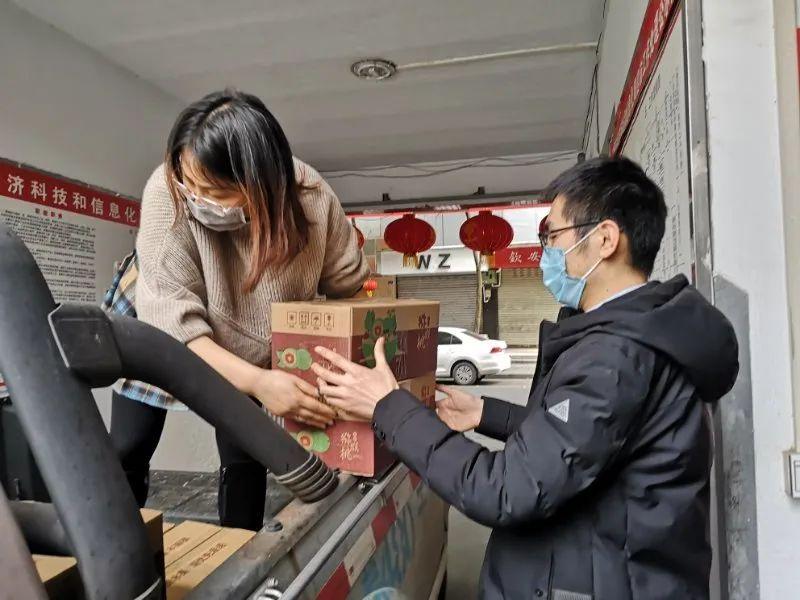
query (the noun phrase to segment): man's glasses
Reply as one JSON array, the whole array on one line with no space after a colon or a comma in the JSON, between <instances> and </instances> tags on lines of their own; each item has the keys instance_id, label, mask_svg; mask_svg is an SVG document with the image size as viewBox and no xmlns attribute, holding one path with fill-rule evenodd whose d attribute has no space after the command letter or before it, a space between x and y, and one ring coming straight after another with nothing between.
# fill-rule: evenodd
<instances>
[{"instance_id":1,"label":"man's glasses","mask_svg":"<svg viewBox=\"0 0 800 600\"><path fill-rule=\"evenodd\" d=\"M553 241L555 236L566 231L586 227L598 225L601 221L589 222L572 225L552 230L548 230L546 224L546 220L543 220L540 226L540 229L538 235L542 248L549 246Z\"/></svg>"}]
</instances>

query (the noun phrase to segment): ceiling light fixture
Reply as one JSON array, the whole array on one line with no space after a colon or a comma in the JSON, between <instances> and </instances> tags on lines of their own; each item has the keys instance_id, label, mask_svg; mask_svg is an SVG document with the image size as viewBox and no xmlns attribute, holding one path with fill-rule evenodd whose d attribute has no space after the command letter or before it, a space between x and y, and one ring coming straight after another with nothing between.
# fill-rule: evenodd
<instances>
[{"instance_id":1,"label":"ceiling light fixture","mask_svg":"<svg viewBox=\"0 0 800 600\"><path fill-rule=\"evenodd\" d=\"M386 80L394 76L397 71L397 66L392 62L385 59L376 58L374 59L366 59L358 61L352 64L351 71L356 77L363 80L378 81Z\"/></svg>"}]
</instances>

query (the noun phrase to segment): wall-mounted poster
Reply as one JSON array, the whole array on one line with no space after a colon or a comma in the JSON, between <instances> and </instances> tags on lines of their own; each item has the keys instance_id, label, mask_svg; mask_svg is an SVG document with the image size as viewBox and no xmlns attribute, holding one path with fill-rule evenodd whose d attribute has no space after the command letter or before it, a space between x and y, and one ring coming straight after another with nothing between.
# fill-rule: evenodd
<instances>
[{"instance_id":1,"label":"wall-mounted poster","mask_svg":"<svg viewBox=\"0 0 800 600\"><path fill-rule=\"evenodd\" d=\"M694 260L692 244L692 207L691 174L687 133L688 105L686 80L687 72L682 13L684 3L677 0L651 0L648 6L625 86L617 109L611 141L611 152L624 154L639 163L647 173L663 190L668 209L665 233L652 278L666 280L682 272L692 281L694 276Z\"/></svg>"},{"instance_id":2,"label":"wall-mounted poster","mask_svg":"<svg viewBox=\"0 0 800 600\"><path fill-rule=\"evenodd\" d=\"M133 249L140 216L139 201L30 167L0 159L0 219L18 235L31 251L48 284L56 302L80 302L99 303L111 282L115 263ZM0 398L8 394L0 374Z\"/></svg>"}]
</instances>

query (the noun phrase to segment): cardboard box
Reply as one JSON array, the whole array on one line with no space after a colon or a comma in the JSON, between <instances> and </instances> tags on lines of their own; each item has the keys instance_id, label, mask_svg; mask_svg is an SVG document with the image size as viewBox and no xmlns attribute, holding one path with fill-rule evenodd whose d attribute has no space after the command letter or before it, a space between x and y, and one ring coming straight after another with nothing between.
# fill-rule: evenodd
<instances>
[{"instance_id":1,"label":"cardboard box","mask_svg":"<svg viewBox=\"0 0 800 600\"><path fill-rule=\"evenodd\" d=\"M50 600L71 600L80 599L85 597L81 578L78 571L76 559L72 557L33 555L35 565ZM162 531L163 527L162 512L150 509L141 509L140 512L146 529L149 542L152 549L157 571L163 578L164 574L164 555Z\"/></svg>"},{"instance_id":2,"label":"cardboard box","mask_svg":"<svg viewBox=\"0 0 800 600\"><path fill-rule=\"evenodd\" d=\"M49 600L70 600L84 598L83 587L77 567L77 562L75 558L71 557L47 556L34 554L32 557L39 576L45 588Z\"/></svg>"},{"instance_id":3,"label":"cardboard box","mask_svg":"<svg viewBox=\"0 0 800 600\"><path fill-rule=\"evenodd\" d=\"M316 386L316 377L310 367L318 358L313 350L315 346L325 346L355 362L373 368L375 342L383 335L386 339L387 360L399 382L418 396L434 401L439 317L439 302L432 301L374 298L295 303L275 303L272 309L272 366L292 373ZM370 477L379 475L395 462L395 458L376 440L369 424L344 418L325 430L317 430L286 419L284 425L301 444L318 454L328 466L347 472Z\"/></svg>"},{"instance_id":4,"label":"cardboard box","mask_svg":"<svg viewBox=\"0 0 800 600\"><path fill-rule=\"evenodd\" d=\"M145 509L139 509L145 526L149 542L152 549L156 569L159 576L163 579L165 571L163 541L163 516L161 512L156 510L143 508Z\"/></svg>"},{"instance_id":5,"label":"cardboard box","mask_svg":"<svg viewBox=\"0 0 800 600\"><path fill-rule=\"evenodd\" d=\"M189 521L185 521L176 525L163 535L164 557L164 562L167 567L193 550L201 544L215 535L222 529L218 526L201 522Z\"/></svg>"},{"instance_id":6,"label":"cardboard box","mask_svg":"<svg viewBox=\"0 0 800 600\"><path fill-rule=\"evenodd\" d=\"M370 279L375 280L378 287L373 293L372 298L380 298L397 299L397 292L396 275L389 276L375 275L370 277ZM371 298L363 288L356 294L355 298Z\"/></svg>"},{"instance_id":7,"label":"cardboard box","mask_svg":"<svg viewBox=\"0 0 800 600\"><path fill-rule=\"evenodd\" d=\"M145 509L139 509L147 532L148 538L159 568L159 572L163 572L163 516L161 512L156 510L143 508Z\"/></svg>"},{"instance_id":8,"label":"cardboard box","mask_svg":"<svg viewBox=\"0 0 800 600\"><path fill-rule=\"evenodd\" d=\"M379 476L394 464L397 460L375 436L370 423L344 420L337 420L334 425L324 430L315 429L307 425L298 423L289 419L285 419L284 426L301 445L320 456L324 462L333 468L337 468L345 472L370 477ZM435 406L435 389L436 383L435 374L431 373L412 379L399 382L400 386L413 394L430 407Z\"/></svg>"},{"instance_id":9,"label":"cardboard box","mask_svg":"<svg viewBox=\"0 0 800 600\"><path fill-rule=\"evenodd\" d=\"M374 367L374 347L378 338L385 337L387 359L398 381L415 378L435 371L437 359L437 335L439 320L439 303L434 301L379 299L374 298L290 303L276 303L272 305L272 367L288 371L316 386L316 377L310 367L318 357L313 351L315 346L328 347L354 362L370 367Z\"/></svg>"},{"instance_id":10,"label":"cardboard box","mask_svg":"<svg viewBox=\"0 0 800 600\"><path fill-rule=\"evenodd\" d=\"M254 536L255 532L239 529L219 528L216 533L182 557L168 565L166 571L167 600L181 600L186 596L207 577ZM181 526L176 526L173 531Z\"/></svg>"}]
</instances>

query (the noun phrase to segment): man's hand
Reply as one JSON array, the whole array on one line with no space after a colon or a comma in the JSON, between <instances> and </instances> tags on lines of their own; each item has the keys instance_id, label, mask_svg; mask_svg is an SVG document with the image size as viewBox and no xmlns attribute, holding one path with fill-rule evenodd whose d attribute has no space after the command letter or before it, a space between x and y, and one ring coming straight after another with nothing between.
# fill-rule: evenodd
<instances>
[{"instance_id":1,"label":"man's hand","mask_svg":"<svg viewBox=\"0 0 800 600\"><path fill-rule=\"evenodd\" d=\"M445 394L445 397L437 402L436 411L440 419L449 427L455 431L464 432L475 428L480 424L483 408L483 399L473 396L457 389L445 386L437 386L437 390Z\"/></svg>"},{"instance_id":2,"label":"man's hand","mask_svg":"<svg viewBox=\"0 0 800 600\"><path fill-rule=\"evenodd\" d=\"M385 339L380 337L375 346L374 352L376 363L375 368L371 369L356 364L328 349L320 347L315 348L315 353L342 372L336 373L316 363L312 364L312 369L317 376L320 393L329 404L343 411L350 417L371 422L375 407L379 401L393 391L400 388L386 360L384 351Z\"/></svg>"}]
</instances>

